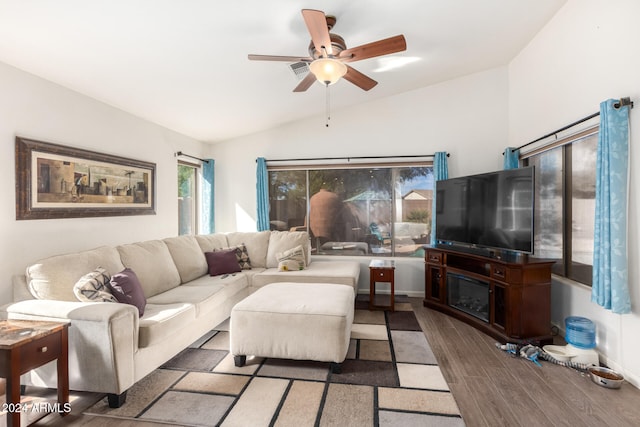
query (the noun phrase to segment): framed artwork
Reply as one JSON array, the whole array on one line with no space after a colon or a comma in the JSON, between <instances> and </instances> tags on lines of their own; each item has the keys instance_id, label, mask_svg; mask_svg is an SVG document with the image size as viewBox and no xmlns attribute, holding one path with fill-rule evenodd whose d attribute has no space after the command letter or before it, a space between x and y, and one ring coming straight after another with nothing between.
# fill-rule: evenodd
<instances>
[{"instance_id":1,"label":"framed artwork","mask_svg":"<svg viewBox=\"0 0 640 427\"><path fill-rule=\"evenodd\" d=\"M15 150L16 172L16 220L115 216L155 214L155 164L51 143L16 137Z\"/></svg>"}]
</instances>

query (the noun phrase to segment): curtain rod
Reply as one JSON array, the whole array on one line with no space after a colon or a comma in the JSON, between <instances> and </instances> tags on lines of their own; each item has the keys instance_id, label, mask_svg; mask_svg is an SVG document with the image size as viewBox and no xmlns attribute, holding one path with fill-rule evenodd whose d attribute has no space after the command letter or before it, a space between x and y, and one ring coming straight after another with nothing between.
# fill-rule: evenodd
<instances>
[{"instance_id":1,"label":"curtain rod","mask_svg":"<svg viewBox=\"0 0 640 427\"><path fill-rule=\"evenodd\" d=\"M187 157L198 160L205 163L209 163L209 160L204 159L187 154L184 153L180 151L179 151L174 154L176 157L180 156Z\"/></svg>"},{"instance_id":2,"label":"curtain rod","mask_svg":"<svg viewBox=\"0 0 640 427\"><path fill-rule=\"evenodd\" d=\"M339 160L347 160L347 162L354 160L386 159L407 158L414 158L435 157L435 154L430 154L426 155L409 155L387 156L367 156L345 157L331 157L309 158L282 159L275 159L269 160L265 159L266 162L277 162L300 161L316 161ZM449 153L447 153L447 157L451 157Z\"/></svg>"},{"instance_id":3,"label":"curtain rod","mask_svg":"<svg viewBox=\"0 0 640 427\"><path fill-rule=\"evenodd\" d=\"M517 150L533 144L542 140L546 138L554 135L584 122L600 115L599 111L588 116L576 121L557 130L553 132L547 134L535 140L515 148L512 148L511 151L514 152ZM618 109L624 106L634 107L634 103L630 99L630 97L624 97L619 99L618 103L614 103L614 108Z\"/></svg>"}]
</instances>

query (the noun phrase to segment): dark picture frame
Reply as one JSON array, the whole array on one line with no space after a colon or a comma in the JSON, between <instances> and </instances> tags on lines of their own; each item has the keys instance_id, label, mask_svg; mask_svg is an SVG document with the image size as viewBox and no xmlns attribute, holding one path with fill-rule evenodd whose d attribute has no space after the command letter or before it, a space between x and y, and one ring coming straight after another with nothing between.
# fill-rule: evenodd
<instances>
[{"instance_id":1,"label":"dark picture frame","mask_svg":"<svg viewBox=\"0 0 640 427\"><path fill-rule=\"evenodd\" d=\"M155 198L156 164L152 163L20 137L16 137L15 145L16 179L16 220L142 215L155 215Z\"/></svg>"}]
</instances>

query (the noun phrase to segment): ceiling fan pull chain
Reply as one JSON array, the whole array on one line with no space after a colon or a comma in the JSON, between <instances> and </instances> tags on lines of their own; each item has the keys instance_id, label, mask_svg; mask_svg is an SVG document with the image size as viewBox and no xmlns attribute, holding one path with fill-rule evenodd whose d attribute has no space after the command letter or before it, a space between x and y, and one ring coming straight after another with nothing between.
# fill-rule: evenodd
<instances>
[{"instance_id":1,"label":"ceiling fan pull chain","mask_svg":"<svg viewBox=\"0 0 640 427\"><path fill-rule=\"evenodd\" d=\"M329 127L330 113L330 92L329 85L327 82L326 87L326 127Z\"/></svg>"}]
</instances>

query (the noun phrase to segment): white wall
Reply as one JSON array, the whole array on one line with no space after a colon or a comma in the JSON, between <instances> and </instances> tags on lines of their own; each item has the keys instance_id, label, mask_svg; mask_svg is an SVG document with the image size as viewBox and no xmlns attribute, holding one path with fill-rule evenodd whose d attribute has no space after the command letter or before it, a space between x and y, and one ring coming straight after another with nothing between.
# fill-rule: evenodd
<instances>
[{"instance_id":1,"label":"white wall","mask_svg":"<svg viewBox=\"0 0 640 427\"><path fill-rule=\"evenodd\" d=\"M452 154L449 160L449 177L502 169L502 153L507 141L507 68L501 67L351 108L332 111L330 128L325 128L325 119L321 116L215 145L210 151L216 162L216 231L251 231L256 229L255 159L260 156L269 159L430 154L443 150ZM416 296L424 295L424 271L423 260L398 258L396 272L397 292ZM359 289L368 289L368 259L356 258L362 263ZM331 97L340 96L340 91L334 90Z\"/></svg>"},{"instance_id":2,"label":"white wall","mask_svg":"<svg viewBox=\"0 0 640 427\"><path fill-rule=\"evenodd\" d=\"M600 102L610 98L630 96L637 106L631 112L631 131L629 230L629 275L633 314L615 315L590 302L590 288L574 283L556 280L552 290L552 321L563 328L566 316L575 315L584 316L593 320L597 327L598 350L602 353L604 362L623 371L628 379L637 386L640 382L640 342L637 338L640 322L638 311L640 300L638 285L640 277L638 213L640 197L640 152L637 148L640 143L640 57L637 53L640 31L637 20L640 15L640 2L633 0L570 0L509 66L509 139L513 145L522 144L598 111Z\"/></svg>"},{"instance_id":3,"label":"white wall","mask_svg":"<svg viewBox=\"0 0 640 427\"><path fill-rule=\"evenodd\" d=\"M0 304L10 302L12 297L11 276L23 273L28 264L43 257L105 245L125 243L148 239L169 237L177 234L177 172L174 152L180 150L199 156L202 150L201 143L158 126L4 64L0 63L0 180L0 188ZM34 139L156 163L157 185L156 215L78 219L60 219L17 221L15 214L15 170L14 153L16 135Z\"/></svg>"}]
</instances>

